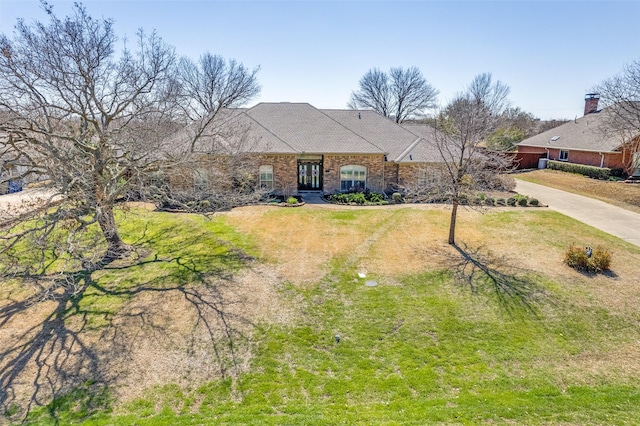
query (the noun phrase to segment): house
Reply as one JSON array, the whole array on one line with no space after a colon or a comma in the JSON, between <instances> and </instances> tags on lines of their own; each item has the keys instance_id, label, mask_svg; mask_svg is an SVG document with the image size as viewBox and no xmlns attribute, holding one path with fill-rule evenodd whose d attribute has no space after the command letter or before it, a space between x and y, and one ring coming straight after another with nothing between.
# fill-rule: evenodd
<instances>
[{"instance_id":1,"label":"house","mask_svg":"<svg viewBox=\"0 0 640 426\"><path fill-rule=\"evenodd\" d=\"M598 167L615 168L623 169L629 175L640 175L640 149L638 139L624 140L615 132L606 130L605 125L616 107L615 105L599 110L598 107L599 95L593 94L586 94L584 116L524 140L518 144L518 153L538 153L551 160L563 161Z\"/></svg>"},{"instance_id":2,"label":"house","mask_svg":"<svg viewBox=\"0 0 640 426\"><path fill-rule=\"evenodd\" d=\"M373 111L359 110L318 109L307 103L262 103L250 108L224 110L195 143L194 150L202 155L200 163L192 167L193 183L183 173L181 183L174 178L173 186L197 185L208 180L214 172L207 159L223 154L230 158L235 154L250 154L255 161L254 172L261 187L277 194L291 195L306 191L319 191L326 193L355 190L383 191L418 182L422 177L426 164L442 162L439 153L429 144L428 137L407 129ZM180 145L194 140L195 130L183 131L174 137L173 144Z\"/></svg>"},{"instance_id":3,"label":"house","mask_svg":"<svg viewBox=\"0 0 640 426\"><path fill-rule=\"evenodd\" d=\"M26 171L25 167L14 163L15 158L7 154L4 151L0 153L0 195L22 191L23 187L23 177ZM0 136L0 147L5 145L9 139L6 134L2 133Z\"/></svg>"}]
</instances>

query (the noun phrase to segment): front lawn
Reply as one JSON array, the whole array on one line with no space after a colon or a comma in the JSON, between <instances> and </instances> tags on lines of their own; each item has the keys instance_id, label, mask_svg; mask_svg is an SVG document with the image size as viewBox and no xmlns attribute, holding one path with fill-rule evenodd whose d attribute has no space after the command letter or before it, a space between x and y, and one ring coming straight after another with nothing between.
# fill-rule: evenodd
<instances>
[{"instance_id":1,"label":"front lawn","mask_svg":"<svg viewBox=\"0 0 640 426\"><path fill-rule=\"evenodd\" d=\"M97 355L96 364L112 380L100 388L81 383L45 407L33 409L28 421L37 424L78 421L96 425L255 424L537 424L637 424L640 420L640 358L637 268L640 258L639 248L551 211L533 209L493 210L486 214L464 209L459 215L459 249L446 245L449 210L441 206L394 209L331 210L318 208L279 209L262 206L242 208L210 219L137 210L123 230L128 242L141 241L151 259L174 259L166 263L149 262L145 273L110 270L98 280L117 289L136 289L112 306L107 321L94 324L103 337L126 330L120 351L151 379L134 381L139 373ZM570 243L607 246L613 253L613 275L584 275L562 264L563 253ZM182 288L189 294L206 284L218 286L227 283L215 307L229 313L231 336L217 333L224 323L212 308L200 317L183 294L151 289ZM84 315L101 317L90 309L100 299L87 297L82 303ZM186 245L175 234L180 228L197 239ZM212 335L207 336L201 322L209 318ZM85 340L88 347L101 348L96 340ZM202 281L202 273L223 281ZM138 343L146 346L146 352L134 349ZM3 324L0 332L16 333ZM135 330L158 335L141 337Z\"/></svg>"}]
</instances>

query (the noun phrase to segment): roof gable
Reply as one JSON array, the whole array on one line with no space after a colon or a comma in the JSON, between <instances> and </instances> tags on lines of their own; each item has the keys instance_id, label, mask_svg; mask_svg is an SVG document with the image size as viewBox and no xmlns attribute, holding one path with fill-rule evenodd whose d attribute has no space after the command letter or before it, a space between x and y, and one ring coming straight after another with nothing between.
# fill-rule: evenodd
<instances>
[{"instance_id":1,"label":"roof gable","mask_svg":"<svg viewBox=\"0 0 640 426\"><path fill-rule=\"evenodd\" d=\"M345 127L349 129L375 145L387 153L390 161L394 161L398 160L403 152L420 138L389 119L373 111L367 110L340 110L330 109L321 111Z\"/></svg>"},{"instance_id":2,"label":"roof gable","mask_svg":"<svg viewBox=\"0 0 640 426\"><path fill-rule=\"evenodd\" d=\"M623 142L619 136L613 132L606 132L603 125L610 111L611 107L592 113L521 141L517 146L529 146L560 149L589 151L600 152L614 152L618 151Z\"/></svg>"}]
</instances>

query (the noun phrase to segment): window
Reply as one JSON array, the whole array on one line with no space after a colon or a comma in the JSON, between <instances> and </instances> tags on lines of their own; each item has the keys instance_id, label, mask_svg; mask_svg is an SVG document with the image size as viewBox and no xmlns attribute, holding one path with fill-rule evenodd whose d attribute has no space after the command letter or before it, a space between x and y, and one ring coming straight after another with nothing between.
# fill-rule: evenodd
<instances>
[{"instance_id":1,"label":"window","mask_svg":"<svg viewBox=\"0 0 640 426\"><path fill-rule=\"evenodd\" d=\"M149 184L151 187L160 188L164 188L167 184L167 179L165 175L161 171L157 171L152 173L149 175Z\"/></svg>"},{"instance_id":2,"label":"window","mask_svg":"<svg viewBox=\"0 0 640 426\"><path fill-rule=\"evenodd\" d=\"M196 169L193 176L194 182L194 192L203 192L207 191L208 187L208 175L206 169Z\"/></svg>"},{"instance_id":3,"label":"window","mask_svg":"<svg viewBox=\"0 0 640 426\"><path fill-rule=\"evenodd\" d=\"M560 150L559 156L559 160L562 161L568 161L569 157L569 151L567 150Z\"/></svg>"},{"instance_id":4,"label":"window","mask_svg":"<svg viewBox=\"0 0 640 426\"><path fill-rule=\"evenodd\" d=\"M417 180L417 184L419 188L425 188L432 187L436 185L442 181L442 176L443 172L441 169L431 168L422 168L418 169Z\"/></svg>"},{"instance_id":5,"label":"window","mask_svg":"<svg viewBox=\"0 0 640 426\"><path fill-rule=\"evenodd\" d=\"M260 173L260 188L264 190L273 191L273 165L264 165L260 167L259 171Z\"/></svg>"},{"instance_id":6,"label":"window","mask_svg":"<svg viewBox=\"0 0 640 426\"><path fill-rule=\"evenodd\" d=\"M343 191L363 191L366 187L366 167L357 165L348 165L340 167L340 190Z\"/></svg>"}]
</instances>

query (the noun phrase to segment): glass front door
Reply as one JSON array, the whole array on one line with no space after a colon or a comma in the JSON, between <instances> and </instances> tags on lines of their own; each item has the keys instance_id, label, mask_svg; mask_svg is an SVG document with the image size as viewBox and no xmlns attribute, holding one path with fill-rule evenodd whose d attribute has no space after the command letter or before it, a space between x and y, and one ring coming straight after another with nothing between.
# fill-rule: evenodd
<instances>
[{"instance_id":1,"label":"glass front door","mask_svg":"<svg viewBox=\"0 0 640 426\"><path fill-rule=\"evenodd\" d=\"M320 161L298 160L298 190L322 190L322 162Z\"/></svg>"}]
</instances>

